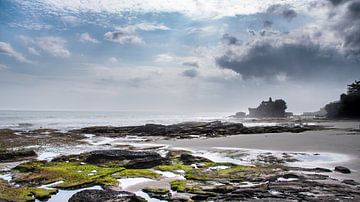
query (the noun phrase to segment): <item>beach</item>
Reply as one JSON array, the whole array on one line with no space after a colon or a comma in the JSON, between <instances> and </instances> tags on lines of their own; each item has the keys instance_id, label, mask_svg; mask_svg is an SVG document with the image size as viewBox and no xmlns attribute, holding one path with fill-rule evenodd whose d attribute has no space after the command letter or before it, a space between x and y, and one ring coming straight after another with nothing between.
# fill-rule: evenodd
<instances>
[{"instance_id":1,"label":"beach","mask_svg":"<svg viewBox=\"0 0 360 202\"><path fill-rule=\"evenodd\" d=\"M261 120L231 120L222 118L194 121L195 117L186 119L193 122L183 122L164 125L148 121L136 126L103 126L89 124L84 127L75 127L41 128L31 123L19 125L10 129L1 129L1 145L6 148L7 156L11 156L0 163L2 181L1 186L10 192L35 189L33 184L46 193L43 198L34 194L33 199L44 201L75 201L85 197L99 197L104 194L111 195L120 192L133 200L158 201L189 200L212 200L227 201L231 199L246 200L261 198L268 200L297 199L310 200L350 199L357 200L359 196L360 166L360 140L359 121L349 121L309 120L303 121L267 119ZM65 172L61 178L46 174L50 172ZM313 190L309 189L315 183L318 188ZM301 187L309 187L300 191L295 191ZM0 153L0 157L6 157L5 153ZM264 184L271 185L264 190ZM74 181L74 175L78 180Z\"/></svg>"}]
</instances>

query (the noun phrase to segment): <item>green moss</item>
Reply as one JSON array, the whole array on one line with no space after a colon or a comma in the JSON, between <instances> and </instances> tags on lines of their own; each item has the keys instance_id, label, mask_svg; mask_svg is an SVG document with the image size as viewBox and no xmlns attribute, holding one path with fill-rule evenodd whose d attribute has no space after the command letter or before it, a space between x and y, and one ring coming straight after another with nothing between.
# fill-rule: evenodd
<instances>
[{"instance_id":1,"label":"green moss","mask_svg":"<svg viewBox=\"0 0 360 202\"><path fill-rule=\"evenodd\" d=\"M170 193L171 192L167 189L161 188L147 187L148 188L144 188L143 191L147 193L151 193L163 195Z\"/></svg>"},{"instance_id":2,"label":"green moss","mask_svg":"<svg viewBox=\"0 0 360 202\"><path fill-rule=\"evenodd\" d=\"M238 165L230 168L219 170L218 172L223 175L229 175L247 171L254 170L254 168L255 167L249 166Z\"/></svg>"},{"instance_id":3,"label":"green moss","mask_svg":"<svg viewBox=\"0 0 360 202\"><path fill-rule=\"evenodd\" d=\"M106 187L114 186L118 186L119 184L118 180L112 176L106 175L108 176L101 177L96 180L96 184L99 184Z\"/></svg>"},{"instance_id":4,"label":"green moss","mask_svg":"<svg viewBox=\"0 0 360 202\"><path fill-rule=\"evenodd\" d=\"M19 165L14 168L16 170L18 170L24 172L32 172L36 170L40 170L38 169L42 167L45 165L46 161L30 161L32 162L27 162Z\"/></svg>"},{"instance_id":5,"label":"green moss","mask_svg":"<svg viewBox=\"0 0 360 202\"><path fill-rule=\"evenodd\" d=\"M130 177L142 177L151 178L155 178L155 179L160 177L161 175L151 170L147 169L126 169L122 171L114 174L113 176L117 178Z\"/></svg>"},{"instance_id":6,"label":"green moss","mask_svg":"<svg viewBox=\"0 0 360 202\"><path fill-rule=\"evenodd\" d=\"M13 187L5 181L1 180L0 181L0 199L2 199L12 201L17 201L21 202L26 201L34 201L35 198L40 200L48 198L53 194L57 193L57 189L45 189L33 187Z\"/></svg>"},{"instance_id":7,"label":"green moss","mask_svg":"<svg viewBox=\"0 0 360 202\"><path fill-rule=\"evenodd\" d=\"M156 169L163 171L173 171L180 170L189 171L195 169L192 166L188 165L176 164L172 164L174 165L165 165L157 166Z\"/></svg>"},{"instance_id":8,"label":"green moss","mask_svg":"<svg viewBox=\"0 0 360 202\"><path fill-rule=\"evenodd\" d=\"M255 167L238 165L226 169L218 170L209 169L209 167L207 167L200 169L196 169L186 172L185 177L187 179L195 180L204 181L215 179L235 179L239 180L243 179L246 175L251 174L255 172Z\"/></svg>"},{"instance_id":9,"label":"green moss","mask_svg":"<svg viewBox=\"0 0 360 202\"><path fill-rule=\"evenodd\" d=\"M23 173L14 180L17 182L32 184L47 184L53 182L59 181L63 181L63 183L57 184L56 187L65 189L70 188L77 188L86 186L90 184L98 184L107 186L116 184L116 179L111 179L113 174L121 171L125 169L121 167L113 168L107 168L89 164L82 164L75 162L54 162L56 163L41 164L43 165L33 164L35 169L31 169L30 164L24 166L30 170L35 170L32 172Z\"/></svg>"},{"instance_id":10,"label":"green moss","mask_svg":"<svg viewBox=\"0 0 360 202\"><path fill-rule=\"evenodd\" d=\"M50 189L36 188L32 188L30 189L33 194L34 194L35 198L40 199L40 200L43 199L49 198L50 196L58 192L57 191L56 189Z\"/></svg>"},{"instance_id":11,"label":"green moss","mask_svg":"<svg viewBox=\"0 0 360 202\"><path fill-rule=\"evenodd\" d=\"M199 185L195 184L194 183L193 181L185 180L175 180L170 182L171 188L172 190L180 192L192 193L197 194L204 193Z\"/></svg>"},{"instance_id":12,"label":"green moss","mask_svg":"<svg viewBox=\"0 0 360 202\"><path fill-rule=\"evenodd\" d=\"M236 164L224 162L203 162L199 164L203 165L204 167L208 167L223 166L227 166L232 167L237 166Z\"/></svg>"}]
</instances>

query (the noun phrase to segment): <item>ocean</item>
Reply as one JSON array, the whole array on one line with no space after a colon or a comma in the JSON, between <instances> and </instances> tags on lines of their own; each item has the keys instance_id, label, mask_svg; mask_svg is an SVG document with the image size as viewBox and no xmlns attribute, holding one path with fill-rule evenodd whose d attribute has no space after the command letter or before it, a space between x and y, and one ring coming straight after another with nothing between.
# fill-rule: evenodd
<instances>
[{"instance_id":1,"label":"ocean","mask_svg":"<svg viewBox=\"0 0 360 202\"><path fill-rule=\"evenodd\" d=\"M149 123L170 125L171 124L193 121L214 121L218 120L225 121L229 119L228 116L232 114L223 112L219 113L207 113L185 114L175 114L151 112L137 112L115 111L27 111L5 110L0 110L0 128L8 128L16 130L28 130L42 128L51 128L65 131L67 130L91 126L120 126L141 125Z\"/></svg>"}]
</instances>

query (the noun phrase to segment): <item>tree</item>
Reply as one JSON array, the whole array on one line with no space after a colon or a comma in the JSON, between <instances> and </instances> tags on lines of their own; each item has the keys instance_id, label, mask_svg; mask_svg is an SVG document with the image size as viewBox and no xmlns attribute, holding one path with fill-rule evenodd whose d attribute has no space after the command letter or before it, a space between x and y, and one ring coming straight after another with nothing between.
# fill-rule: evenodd
<instances>
[{"instance_id":1,"label":"tree","mask_svg":"<svg viewBox=\"0 0 360 202\"><path fill-rule=\"evenodd\" d=\"M327 112L327 117L330 118L360 118L360 81L356 81L349 85L348 84L348 89L347 94L341 94L340 99L340 101L335 102L328 104L324 107Z\"/></svg>"},{"instance_id":2,"label":"tree","mask_svg":"<svg viewBox=\"0 0 360 202\"><path fill-rule=\"evenodd\" d=\"M356 79L352 84L348 85L348 90L347 94L360 94L360 81L356 81Z\"/></svg>"}]
</instances>

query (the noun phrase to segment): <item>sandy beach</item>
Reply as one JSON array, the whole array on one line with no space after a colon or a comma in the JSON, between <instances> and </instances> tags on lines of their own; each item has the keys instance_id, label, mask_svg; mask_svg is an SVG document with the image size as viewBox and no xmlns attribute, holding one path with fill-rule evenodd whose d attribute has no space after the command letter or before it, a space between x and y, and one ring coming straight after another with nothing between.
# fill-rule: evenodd
<instances>
[{"instance_id":1,"label":"sandy beach","mask_svg":"<svg viewBox=\"0 0 360 202\"><path fill-rule=\"evenodd\" d=\"M239 135L224 137L204 139L178 140L174 140L156 141L156 143L170 145L173 147L178 147L199 150L205 150L217 147L223 147L254 150L260 150L284 152L299 152L316 153L321 152L347 155L348 159L340 159L336 162L328 162L327 167L331 169L339 164L352 168L353 172L345 178L360 179L360 133L352 131L350 130L358 128L360 122L348 121L340 121L338 122L325 122L321 124L336 128L322 131L308 131L301 133L288 133Z\"/></svg>"}]
</instances>

